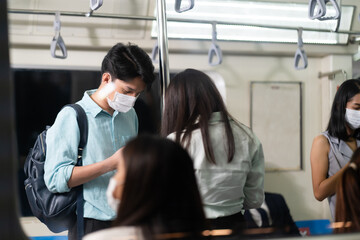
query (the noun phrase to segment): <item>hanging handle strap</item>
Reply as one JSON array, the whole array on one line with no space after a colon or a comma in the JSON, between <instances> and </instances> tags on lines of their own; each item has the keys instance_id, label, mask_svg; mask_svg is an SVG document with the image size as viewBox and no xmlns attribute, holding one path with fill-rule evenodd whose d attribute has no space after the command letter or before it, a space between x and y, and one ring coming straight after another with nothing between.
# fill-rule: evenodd
<instances>
[{"instance_id":1,"label":"hanging handle strap","mask_svg":"<svg viewBox=\"0 0 360 240\"><path fill-rule=\"evenodd\" d=\"M299 47L296 51L295 56L295 68L298 70L306 69L308 64L307 57L305 51L303 49L299 49ZM303 64L302 66L298 65L300 64L300 60L302 60Z\"/></svg>"},{"instance_id":2,"label":"hanging handle strap","mask_svg":"<svg viewBox=\"0 0 360 240\"><path fill-rule=\"evenodd\" d=\"M328 20L333 20L340 19L341 13L341 9L339 6L339 5L336 0L310 0L309 5L309 18L315 20L313 19L317 19L321 21ZM335 10L335 15L333 16L329 16L325 17L327 9L326 4L330 2L331 3ZM316 9L315 11L316 7L318 7L317 12Z\"/></svg>"},{"instance_id":3,"label":"hanging handle strap","mask_svg":"<svg viewBox=\"0 0 360 240\"><path fill-rule=\"evenodd\" d=\"M325 16L326 12L326 3L322 0L310 0L309 3L308 14L310 19L315 20L313 19L318 19L324 16ZM317 10L318 11L315 11L316 7L318 7Z\"/></svg>"},{"instance_id":4,"label":"hanging handle strap","mask_svg":"<svg viewBox=\"0 0 360 240\"><path fill-rule=\"evenodd\" d=\"M57 58L63 59L67 58L67 50L64 42L63 39L60 34L61 25L60 18L60 12L56 11L55 16L54 25L55 35L52 40L50 47L50 49L52 57ZM57 47L61 50L62 54L63 55L57 55L56 52Z\"/></svg>"},{"instance_id":5,"label":"hanging handle strap","mask_svg":"<svg viewBox=\"0 0 360 240\"><path fill-rule=\"evenodd\" d=\"M157 40L152 50L152 53L151 58L153 63L158 63L157 57L159 52L158 42Z\"/></svg>"},{"instance_id":6,"label":"hanging handle strap","mask_svg":"<svg viewBox=\"0 0 360 240\"><path fill-rule=\"evenodd\" d=\"M306 69L308 64L307 56L303 48L302 30L302 28L299 28L298 31L298 48L295 53L294 60L294 65L297 70ZM304 64L300 66L300 59L303 63Z\"/></svg>"},{"instance_id":7,"label":"hanging handle strap","mask_svg":"<svg viewBox=\"0 0 360 240\"><path fill-rule=\"evenodd\" d=\"M184 6L180 6L182 5L182 0L176 0L175 3L175 11L179 13L180 13L191 10L194 6L194 0L188 0L188 4Z\"/></svg>"},{"instance_id":8,"label":"hanging handle strap","mask_svg":"<svg viewBox=\"0 0 360 240\"><path fill-rule=\"evenodd\" d=\"M90 11L84 15L87 17L90 17L92 15L93 11L94 11L98 9L102 6L103 2L103 0L90 0Z\"/></svg>"},{"instance_id":9,"label":"hanging handle strap","mask_svg":"<svg viewBox=\"0 0 360 240\"><path fill-rule=\"evenodd\" d=\"M339 6L336 0L321 0L325 2L325 6L329 1L332 4L335 10L335 15L333 16L324 17L320 17L319 20L323 21L324 20L333 20L340 19L341 13L340 7Z\"/></svg>"},{"instance_id":10,"label":"hanging handle strap","mask_svg":"<svg viewBox=\"0 0 360 240\"><path fill-rule=\"evenodd\" d=\"M216 43L217 37L216 24L214 21L212 24L212 41L208 54L208 61L209 65L213 66L218 65L222 63L222 52L220 48ZM217 61L215 62L213 62L214 56L217 56Z\"/></svg>"}]
</instances>

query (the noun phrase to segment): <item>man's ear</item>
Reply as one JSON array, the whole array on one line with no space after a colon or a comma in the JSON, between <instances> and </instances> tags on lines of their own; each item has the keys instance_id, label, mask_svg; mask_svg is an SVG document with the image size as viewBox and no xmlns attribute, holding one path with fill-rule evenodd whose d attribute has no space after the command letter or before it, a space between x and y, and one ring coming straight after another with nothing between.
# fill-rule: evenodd
<instances>
[{"instance_id":1,"label":"man's ear","mask_svg":"<svg viewBox=\"0 0 360 240\"><path fill-rule=\"evenodd\" d=\"M106 72L102 74L102 83L107 83L111 82L111 77L110 73Z\"/></svg>"}]
</instances>

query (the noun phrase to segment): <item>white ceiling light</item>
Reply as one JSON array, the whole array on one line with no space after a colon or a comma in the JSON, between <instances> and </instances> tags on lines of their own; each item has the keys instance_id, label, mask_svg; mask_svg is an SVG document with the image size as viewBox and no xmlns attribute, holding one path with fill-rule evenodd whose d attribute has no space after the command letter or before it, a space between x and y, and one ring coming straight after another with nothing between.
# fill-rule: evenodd
<instances>
[{"instance_id":1,"label":"white ceiling light","mask_svg":"<svg viewBox=\"0 0 360 240\"><path fill-rule=\"evenodd\" d=\"M177 13L174 8L174 0L166 0L167 13L167 18L170 19L217 21L217 40L240 41L271 42L297 43L297 31L272 28L274 27L295 28L304 27L303 38L303 43L324 44L348 44L349 34L330 33L330 31L336 29L337 24L337 20L320 21L308 19L308 4L292 3L239 1L231 0L196 0L194 8L192 10L182 13ZM168 29L168 38L189 39L211 39L212 35L212 27L210 23L199 23L168 21L167 25ZM339 31L350 31L352 19L354 12L354 6L342 6L341 19ZM329 32L306 31L306 28L325 30L329 30ZM156 24L153 23L152 36L156 37L157 33L156 28ZM328 14L335 14L335 9L328 9ZM225 22L230 24L221 24L221 22ZM258 26L269 26L267 27L260 27Z\"/></svg>"}]
</instances>

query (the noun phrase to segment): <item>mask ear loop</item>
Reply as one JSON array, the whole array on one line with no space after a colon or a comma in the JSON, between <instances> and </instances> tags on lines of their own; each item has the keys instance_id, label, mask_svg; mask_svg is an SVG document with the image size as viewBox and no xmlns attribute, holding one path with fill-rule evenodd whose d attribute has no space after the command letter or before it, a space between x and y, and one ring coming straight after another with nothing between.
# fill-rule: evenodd
<instances>
[{"instance_id":1,"label":"mask ear loop","mask_svg":"<svg viewBox=\"0 0 360 240\"><path fill-rule=\"evenodd\" d=\"M157 56L159 52L158 42L156 40L156 42L152 50L152 53L151 58L153 63L158 63Z\"/></svg>"},{"instance_id":2,"label":"mask ear loop","mask_svg":"<svg viewBox=\"0 0 360 240\"><path fill-rule=\"evenodd\" d=\"M60 34L61 25L60 18L60 12L56 11L55 16L54 25L55 35L52 40L50 47L50 49L52 57L57 58L63 59L67 58L67 50L64 42L63 39ZM57 46L59 47L62 53L62 55L58 55L56 54L56 50Z\"/></svg>"},{"instance_id":3,"label":"mask ear loop","mask_svg":"<svg viewBox=\"0 0 360 240\"><path fill-rule=\"evenodd\" d=\"M94 11L98 9L102 6L103 2L103 0L90 0L90 11L84 15L87 17L90 17L92 15L93 11Z\"/></svg>"},{"instance_id":4,"label":"mask ear loop","mask_svg":"<svg viewBox=\"0 0 360 240\"><path fill-rule=\"evenodd\" d=\"M295 53L294 62L295 67L297 70L306 69L308 64L307 56L304 50L303 49L302 31L302 28L299 28L298 31L298 48ZM299 66L300 59L304 63L303 66Z\"/></svg>"},{"instance_id":5,"label":"mask ear loop","mask_svg":"<svg viewBox=\"0 0 360 240\"><path fill-rule=\"evenodd\" d=\"M210 48L208 52L208 61L209 65L213 66L218 65L222 63L222 52L220 48L216 43L217 35L216 26L216 22L213 22L212 25L212 43ZM218 60L215 62L213 62L213 59L215 55L217 56Z\"/></svg>"},{"instance_id":6,"label":"mask ear loop","mask_svg":"<svg viewBox=\"0 0 360 240\"><path fill-rule=\"evenodd\" d=\"M181 6L182 0L176 0L175 3L175 11L179 13L180 13L191 10L194 6L194 0L188 0L188 4L182 7Z\"/></svg>"}]
</instances>

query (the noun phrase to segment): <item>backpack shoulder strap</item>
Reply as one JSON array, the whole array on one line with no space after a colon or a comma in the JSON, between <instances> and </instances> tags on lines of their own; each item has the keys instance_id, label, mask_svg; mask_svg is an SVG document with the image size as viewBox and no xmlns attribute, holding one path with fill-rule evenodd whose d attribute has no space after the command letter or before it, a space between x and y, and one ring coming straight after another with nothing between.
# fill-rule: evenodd
<instances>
[{"instance_id":1,"label":"backpack shoulder strap","mask_svg":"<svg viewBox=\"0 0 360 240\"><path fill-rule=\"evenodd\" d=\"M78 150L78 160L76 165L78 166L82 166L82 152L87 143L88 133L88 123L86 114L83 108L78 104L69 104L68 106L74 108L77 114L77 120L80 131L80 140ZM84 212L84 205L83 190L83 186L81 185L77 187L77 239L80 240L84 235L84 218L83 220Z\"/></svg>"},{"instance_id":2,"label":"backpack shoulder strap","mask_svg":"<svg viewBox=\"0 0 360 240\"><path fill-rule=\"evenodd\" d=\"M78 104L70 104L67 106L71 106L76 111L77 115L77 120L80 131L80 137L79 148L83 149L86 145L87 144L88 132L88 123L86 114L83 108Z\"/></svg>"}]
</instances>

